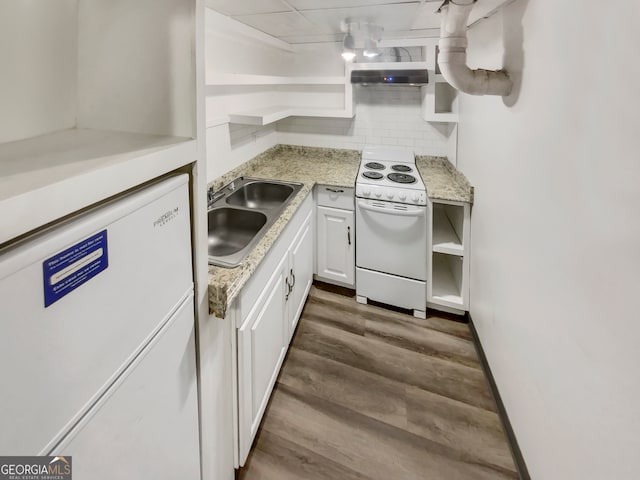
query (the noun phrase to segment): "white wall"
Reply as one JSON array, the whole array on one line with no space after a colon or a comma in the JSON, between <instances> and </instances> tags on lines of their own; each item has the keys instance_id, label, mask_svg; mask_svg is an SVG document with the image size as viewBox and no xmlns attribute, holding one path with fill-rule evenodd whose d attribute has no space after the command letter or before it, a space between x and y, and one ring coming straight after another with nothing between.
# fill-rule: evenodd
<instances>
[{"instance_id":1,"label":"white wall","mask_svg":"<svg viewBox=\"0 0 640 480\"><path fill-rule=\"evenodd\" d=\"M214 127L207 128L206 138L207 142L207 176L209 182L229 171L239 166L268 149L278 144L278 140L275 123L262 127L230 124L225 123Z\"/></svg>"},{"instance_id":2,"label":"white wall","mask_svg":"<svg viewBox=\"0 0 640 480\"><path fill-rule=\"evenodd\" d=\"M352 119L319 118L307 117L292 117L278 122L278 142L286 144L339 148L361 149L366 145L397 145L411 147L418 154L447 156L448 140L451 130L451 124L431 123L425 122L421 117L421 95L419 87L401 86L354 86L354 95L356 102L356 116Z\"/></svg>"},{"instance_id":3,"label":"white wall","mask_svg":"<svg viewBox=\"0 0 640 480\"><path fill-rule=\"evenodd\" d=\"M46 2L28 1L0 1L0 64L2 68L0 76L0 143L9 142L73 127L76 120L77 13L78 0L51 0Z\"/></svg>"},{"instance_id":4,"label":"white wall","mask_svg":"<svg viewBox=\"0 0 640 480\"><path fill-rule=\"evenodd\" d=\"M499 68L503 62L516 79L516 90L510 98L462 96L458 164L477 190L472 215L471 313L533 479L636 479L640 470L640 407L640 377L635 370L640 363L637 299L640 292L640 222L638 212L640 201L640 104L638 59L640 3L628 0L610 6L601 2L558 2L554 0L518 0L499 14L471 29L469 62L474 67Z\"/></svg>"},{"instance_id":5,"label":"white wall","mask_svg":"<svg viewBox=\"0 0 640 480\"><path fill-rule=\"evenodd\" d=\"M193 0L109 0L105 1L81 1L79 6L78 57L78 127L190 137L195 137L195 68L193 64Z\"/></svg>"}]
</instances>

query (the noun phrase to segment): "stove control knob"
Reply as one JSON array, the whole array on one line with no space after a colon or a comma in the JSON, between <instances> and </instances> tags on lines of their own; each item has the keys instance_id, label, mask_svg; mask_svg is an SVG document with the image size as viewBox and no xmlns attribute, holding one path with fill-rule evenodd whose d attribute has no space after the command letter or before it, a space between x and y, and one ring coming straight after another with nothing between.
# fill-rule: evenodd
<instances>
[{"instance_id":1,"label":"stove control knob","mask_svg":"<svg viewBox=\"0 0 640 480\"><path fill-rule=\"evenodd\" d=\"M386 193L386 195L388 199L392 199L394 195L394 192L391 190L387 190Z\"/></svg>"},{"instance_id":2,"label":"stove control knob","mask_svg":"<svg viewBox=\"0 0 640 480\"><path fill-rule=\"evenodd\" d=\"M412 195L412 199L414 202L418 202L420 200L420 196L419 193L415 192Z\"/></svg>"},{"instance_id":3,"label":"stove control knob","mask_svg":"<svg viewBox=\"0 0 640 480\"><path fill-rule=\"evenodd\" d=\"M368 197L369 195L370 197L371 192L369 188L363 188L362 193L363 195Z\"/></svg>"},{"instance_id":4,"label":"stove control knob","mask_svg":"<svg viewBox=\"0 0 640 480\"><path fill-rule=\"evenodd\" d=\"M406 193L404 192L400 192L399 195L399 199L401 200L405 200L406 198Z\"/></svg>"},{"instance_id":5,"label":"stove control knob","mask_svg":"<svg viewBox=\"0 0 640 480\"><path fill-rule=\"evenodd\" d=\"M380 191L376 191L375 194L376 197L379 198L382 196L382 192Z\"/></svg>"}]
</instances>

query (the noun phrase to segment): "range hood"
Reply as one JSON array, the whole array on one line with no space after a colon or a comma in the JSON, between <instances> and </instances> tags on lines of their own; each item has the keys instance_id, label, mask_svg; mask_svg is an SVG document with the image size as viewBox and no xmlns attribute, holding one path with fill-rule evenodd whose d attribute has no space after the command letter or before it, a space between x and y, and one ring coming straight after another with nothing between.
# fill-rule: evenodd
<instances>
[{"instance_id":1,"label":"range hood","mask_svg":"<svg viewBox=\"0 0 640 480\"><path fill-rule=\"evenodd\" d=\"M428 71L425 69L383 69L381 70L353 70L351 73L351 83L364 85L369 84L411 85L423 85L428 83Z\"/></svg>"}]
</instances>

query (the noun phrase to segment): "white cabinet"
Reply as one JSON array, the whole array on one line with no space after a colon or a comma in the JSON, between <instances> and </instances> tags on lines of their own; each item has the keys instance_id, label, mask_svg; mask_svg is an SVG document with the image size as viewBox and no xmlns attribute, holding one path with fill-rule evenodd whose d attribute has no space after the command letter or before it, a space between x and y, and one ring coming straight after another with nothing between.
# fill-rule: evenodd
<instances>
[{"instance_id":1,"label":"white cabinet","mask_svg":"<svg viewBox=\"0 0 640 480\"><path fill-rule=\"evenodd\" d=\"M317 222L318 226L317 239L317 248L318 278L330 282L335 282L349 286L353 286L354 282L355 263L354 226L354 212L345 210L319 206L317 210Z\"/></svg>"},{"instance_id":2,"label":"white cabinet","mask_svg":"<svg viewBox=\"0 0 640 480\"><path fill-rule=\"evenodd\" d=\"M446 202L438 200L433 200L433 212L432 237L430 242L431 266L429 273L427 299L428 307L460 314L468 310L469 302L469 293L468 288L469 278L470 204L458 202Z\"/></svg>"},{"instance_id":3,"label":"white cabinet","mask_svg":"<svg viewBox=\"0 0 640 480\"><path fill-rule=\"evenodd\" d=\"M317 226L317 258L316 276L319 280L347 287L353 288L355 277L355 237L353 199L353 189L319 186L317 192L316 222Z\"/></svg>"},{"instance_id":4,"label":"white cabinet","mask_svg":"<svg viewBox=\"0 0 640 480\"><path fill-rule=\"evenodd\" d=\"M245 462L256 434L300 315L312 282L313 268L313 216L312 201L310 195L303 203L243 290L233 309L236 318L237 374L236 378L237 392L237 437L236 466L242 466Z\"/></svg>"},{"instance_id":5,"label":"white cabinet","mask_svg":"<svg viewBox=\"0 0 640 480\"><path fill-rule=\"evenodd\" d=\"M286 305L288 265L288 252L282 258L254 308L238 331L238 380L240 457L245 460L258 428L287 349L288 341L288 326L286 320Z\"/></svg>"},{"instance_id":6,"label":"white cabinet","mask_svg":"<svg viewBox=\"0 0 640 480\"><path fill-rule=\"evenodd\" d=\"M313 280L313 230L312 213L310 211L306 220L298 234L290 251L290 264L288 284L290 289L288 293L288 341L292 337L303 308Z\"/></svg>"}]
</instances>

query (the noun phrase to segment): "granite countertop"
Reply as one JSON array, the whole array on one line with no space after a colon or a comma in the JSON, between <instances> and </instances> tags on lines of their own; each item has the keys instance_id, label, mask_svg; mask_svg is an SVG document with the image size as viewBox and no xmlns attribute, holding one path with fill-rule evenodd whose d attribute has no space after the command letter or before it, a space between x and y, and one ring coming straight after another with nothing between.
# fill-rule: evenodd
<instances>
[{"instance_id":1,"label":"granite countertop","mask_svg":"<svg viewBox=\"0 0 640 480\"><path fill-rule=\"evenodd\" d=\"M233 269L209 265L209 312L222 319L226 317L227 310L263 259L273 244L312 189L315 184L329 185L343 187L354 187L360 161L360 152L355 150L335 149L278 145L211 182L209 186L217 190L240 176L246 176L302 183L302 187L280 216L241 265ZM457 171L444 157L417 156L416 160L418 169L427 187L427 195L433 199L467 202L473 202L473 188L462 174Z\"/></svg>"},{"instance_id":2,"label":"granite countertop","mask_svg":"<svg viewBox=\"0 0 640 480\"><path fill-rule=\"evenodd\" d=\"M463 174L456 169L445 157L421 156L416 156L416 164L426 187L428 197L433 200L440 200L473 203L474 189Z\"/></svg>"},{"instance_id":3,"label":"granite countertop","mask_svg":"<svg viewBox=\"0 0 640 480\"><path fill-rule=\"evenodd\" d=\"M209 310L219 318L225 318L227 310L263 259L270 248L291 219L300 205L311 191L315 184L323 184L344 187L354 187L360 160L360 152L353 150L345 150L279 145L261 154L248 162L217 179L211 185L217 190L239 176L245 176L303 183L301 189L242 264L234 268L227 268L209 265Z\"/></svg>"}]
</instances>

